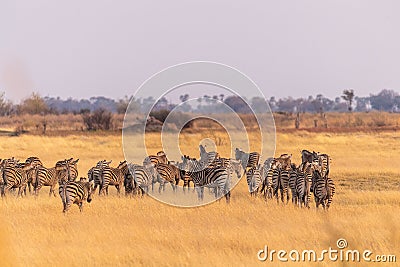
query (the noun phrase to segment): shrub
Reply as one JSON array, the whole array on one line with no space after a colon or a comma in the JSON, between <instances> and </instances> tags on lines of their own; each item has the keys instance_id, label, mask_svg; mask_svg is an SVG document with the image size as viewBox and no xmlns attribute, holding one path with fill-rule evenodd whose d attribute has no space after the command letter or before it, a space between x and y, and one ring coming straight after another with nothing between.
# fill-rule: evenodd
<instances>
[{"instance_id":1,"label":"shrub","mask_svg":"<svg viewBox=\"0 0 400 267\"><path fill-rule=\"evenodd\" d=\"M81 114L83 119L83 121L88 131L89 130L110 130L112 123L111 125L112 119L112 113L102 108L100 108L92 113L88 112L85 112Z\"/></svg>"}]
</instances>

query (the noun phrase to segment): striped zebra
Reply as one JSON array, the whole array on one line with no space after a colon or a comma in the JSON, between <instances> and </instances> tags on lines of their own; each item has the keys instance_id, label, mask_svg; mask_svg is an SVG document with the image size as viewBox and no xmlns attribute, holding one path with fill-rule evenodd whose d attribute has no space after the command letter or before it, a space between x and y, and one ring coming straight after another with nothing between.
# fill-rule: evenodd
<instances>
[{"instance_id":1,"label":"striped zebra","mask_svg":"<svg viewBox=\"0 0 400 267\"><path fill-rule=\"evenodd\" d=\"M158 155L151 155L145 158L143 162L143 165L148 165L146 164L152 163L154 167L159 163L168 164L168 160L164 151L160 151L156 154Z\"/></svg>"},{"instance_id":2,"label":"striped zebra","mask_svg":"<svg viewBox=\"0 0 400 267\"><path fill-rule=\"evenodd\" d=\"M181 170L177 167L173 165L169 164L160 163L158 164L157 164L155 169L157 173L157 180L160 184L159 189L159 193L161 193L161 190L165 191L165 185L166 183L170 183L172 188L175 193L176 191L178 183L179 185L179 181L181 178Z\"/></svg>"},{"instance_id":3,"label":"striped zebra","mask_svg":"<svg viewBox=\"0 0 400 267\"><path fill-rule=\"evenodd\" d=\"M117 168L112 168L108 166L100 169L100 173L99 174L101 178L101 183L102 185L99 193L105 195L108 191L108 187L109 185L113 185L116 187L118 195L120 195L120 191L122 187L124 182L125 176L128 172L128 166L126 161L121 161Z\"/></svg>"},{"instance_id":4,"label":"striped zebra","mask_svg":"<svg viewBox=\"0 0 400 267\"><path fill-rule=\"evenodd\" d=\"M249 191L252 196L257 196L257 194L262 192L263 190L264 178L265 180L264 172L264 168L260 165L256 166L258 167L252 167L247 171L246 176L247 182L249 189Z\"/></svg>"},{"instance_id":5,"label":"striped zebra","mask_svg":"<svg viewBox=\"0 0 400 267\"><path fill-rule=\"evenodd\" d=\"M314 170L313 180L314 179L315 179L313 191L316 204L316 208L318 208L320 204L321 205L322 205L324 209L329 209L330 205L331 205L332 199L335 193L335 186L333 181L331 178L322 176L321 172L318 170Z\"/></svg>"},{"instance_id":6,"label":"striped zebra","mask_svg":"<svg viewBox=\"0 0 400 267\"><path fill-rule=\"evenodd\" d=\"M308 162L309 163L317 162L318 160L318 155L315 151L311 152L307 150L303 150L301 151L302 159L302 163Z\"/></svg>"},{"instance_id":7,"label":"striped zebra","mask_svg":"<svg viewBox=\"0 0 400 267\"><path fill-rule=\"evenodd\" d=\"M190 175L185 172L183 167L183 163L181 162L180 162L176 164L176 168L177 166L180 170L180 177L183 182L183 193L186 194L186 189L189 193L190 189L190 183L193 183L193 180ZM193 193L195 189L193 185Z\"/></svg>"},{"instance_id":8,"label":"striped zebra","mask_svg":"<svg viewBox=\"0 0 400 267\"><path fill-rule=\"evenodd\" d=\"M81 178L80 181L74 182L76 181L68 181L59 185L59 194L61 198L63 205L63 213L66 213L68 211L72 204L77 204L81 213L83 210L83 202L86 200L89 204L92 200L92 184L86 181L86 178Z\"/></svg>"},{"instance_id":9,"label":"striped zebra","mask_svg":"<svg viewBox=\"0 0 400 267\"><path fill-rule=\"evenodd\" d=\"M214 151L208 152L206 150L204 146L202 145L199 146L200 154L200 162L202 163L203 167L212 167L213 165L219 158L220 157L218 153Z\"/></svg>"},{"instance_id":10,"label":"striped zebra","mask_svg":"<svg viewBox=\"0 0 400 267\"><path fill-rule=\"evenodd\" d=\"M234 174L232 173L236 173L237 178L240 179L242 176L244 171L243 169L241 160L237 160L229 158L225 158L221 157L215 161L215 166L218 167L222 167L226 168L229 172L227 173L231 176L230 177Z\"/></svg>"},{"instance_id":11,"label":"striped zebra","mask_svg":"<svg viewBox=\"0 0 400 267\"><path fill-rule=\"evenodd\" d=\"M2 175L3 184L2 187L2 196L6 196L6 194L11 190L9 189L18 188L18 196L22 196L22 191L23 193L26 189L28 180L27 177L27 172L33 168L32 163L25 164L25 162L23 165L15 166L11 166L9 165L3 168Z\"/></svg>"},{"instance_id":12,"label":"striped zebra","mask_svg":"<svg viewBox=\"0 0 400 267\"><path fill-rule=\"evenodd\" d=\"M79 161L79 159L75 160L72 158L68 159L67 159L60 161L58 161L55 166L56 174L58 181L59 185L68 181L75 181L75 180L78 176L78 171L77 164ZM69 170L69 174L67 174L67 169Z\"/></svg>"},{"instance_id":13,"label":"striped zebra","mask_svg":"<svg viewBox=\"0 0 400 267\"><path fill-rule=\"evenodd\" d=\"M131 181L127 181L126 183L126 187L124 188L132 188L132 192L133 194L135 188L139 189L142 194L143 195L148 193L149 189L149 187L153 185L157 178L157 174L155 168L150 164L143 166L142 166L135 164L129 164L129 173L133 176Z\"/></svg>"},{"instance_id":14,"label":"striped zebra","mask_svg":"<svg viewBox=\"0 0 400 267\"><path fill-rule=\"evenodd\" d=\"M32 163L33 167L32 169L27 172L28 186L29 193L32 193L34 190L34 184L36 183L35 178L36 180L35 172L37 167L39 166L43 166L43 164L41 160L37 157L33 156L26 159L25 163L29 163L28 164ZM33 191L32 192L31 187L33 187Z\"/></svg>"},{"instance_id":15,"label":"striped zebra","mask_svg":"<svg viewBox=\"0 0 400 267\"><path fill-rule=\"evenodd\" d=\"M288 188L289 187L290 167L291 166L285 166L285 168L282 167L282 163L281 161L280 163L279 158L274 160L272 165L271 168L273 170L272 181L273 196L275 196L278 203L279 203L279 192L280 192L281 203L285 203L284 199L285 195L288 203L289 199Z\"/></svg>"},{"instance_id":16,"label":"striped zebra","mask_svg":"<svg viewBox=\"0 0 400 267\"><path fill-rule=\"evenodd\" d=\"M235 151L235 159L237 160L241 160L243 168L244 169L246 169L248 167L255 167L259 164L260 158L260 154L257 152L255 152L247 153L238 148L236 148Z\"/></svg>"},{"instance_id":17,"label":"striped zebra","mask_svg":"<svg viewBox=\"0 0 400 267\"><path fill-rule=\"evenodd\" d=\"M297 202L297 203L300 208L303 204L304 206L305 207L310 208L311 190L311 189L314 167L313 163L306 162L301 164L297 170L296 192Z\"/></svg>"},{"instance_id":18,"label":"striped zebra","mask_svg":"<svg viewBox=\"0 0 400 267\"><path fill-rule=\"evenodd\" d=\"M324 177L328 177L329 173L329 165L330 159L328 155L326 154L318 154L318 162L321 167L321 175Z\"/></svg>"},{"instance_id":19,"label":"striped zebra","mask_svg":"<svg viewBox=\"0 0 400 267\"><path fill-rule=\"evenodd\" d=\"M292 203L296 205L297 205L298 201L297 189L298 175L298 170L295 164L293 162L291 165L289 181L289 187L291 191L292 197Z\"/></svg>"},{"instance_id":20,"label":"striped zebra","mask_svg":"<svg viewBox=\"0 0 400 267\"><path fill-rule=\"evenodd\" d=\"M275 159L280 163L280 167L283 169L290 169L291 167L291 159L292 155L290 154L283 154L278 158Z\"/></svg>"},{"instance_id":21,"label":"striped zebra","mask_svg":"<svg viewBox=\"0 0 400 267\"><path fill-rule=\"evenodd\" d=\"M50 187L49 196L53 195L56 196L56 193L55 188L57 184L58 180L57 176L57 172L55 167L51 168L47 168L43 166L38 166L35 171L35 182L33 188L34 188L34 192L36 196L39 194L40 190L43 186L48 186Z\"/></svg>"},{"instance_id":22,"label":"striped zebra","mask_svg":"<svg viewBox=\"0 0 400 267\"><path fill-rule=\"evenodd\" d=\"M228 172L225 168L221 167L211 168L203 168L202 164L198 161L185 156L182 157L183 163L183 167L187 174L192 178L196 188L198 195L199 202L204 199L204 187L215 188L215 197L218 198L222 194L224 195L228 204L230 201L230 184Z\"/></svg>"},{"instance_id":23,"label":"striped zebra","mask_svg":"<svg viewBox=\"0 0 400 267\"><path fill-rule=\"evenodd\" d=\"M98 186L99 188L99 195L102 185L102 181L100 175L100 171L102 168L109 167L109 166L112 162L112 160L110 161L103 160L98 162L97 162L96 166L92 167L88 172L88 178L89 182L92 182L93 181L94 188L93 189L93 194L97 189ZM108 192L105 193L108 195Z\"/></svg>"},{"instance_id":24,"label":"striped zebra","mask_svg":"<svg viewBox=\"0 0 400 267\"><path fill-rule=\"evenodd\" d=\"M279 169L278 171L277 166L274 158L269 158L264 162L263 166L264 170L263 173L264 175L262 187L260 191L264 193L264 198L267 199L267 198L271 199L273 196L273 189L272 182L274 178L273 179L274 175L276 180L279 175Z\"/></svg>"}]
</instances>

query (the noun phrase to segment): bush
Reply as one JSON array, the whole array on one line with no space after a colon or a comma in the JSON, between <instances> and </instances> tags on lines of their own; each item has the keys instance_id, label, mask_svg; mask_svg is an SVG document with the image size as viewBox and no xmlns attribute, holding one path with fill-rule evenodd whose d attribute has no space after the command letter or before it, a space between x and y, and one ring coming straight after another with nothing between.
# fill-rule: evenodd
<instances>
[{"instance_id":1,"label":"bush","mask_svg":"<svg viewBox=\"0 0 400 267\"><path fill-rule=\"evenodd\" d=\"M92 113L88 112L83 112L82 115L83 121L88 131L89 130L110 130L112 123L111 125L112 119L112 113L104 109L100 108Z\"/></svg>"}]
</instances>

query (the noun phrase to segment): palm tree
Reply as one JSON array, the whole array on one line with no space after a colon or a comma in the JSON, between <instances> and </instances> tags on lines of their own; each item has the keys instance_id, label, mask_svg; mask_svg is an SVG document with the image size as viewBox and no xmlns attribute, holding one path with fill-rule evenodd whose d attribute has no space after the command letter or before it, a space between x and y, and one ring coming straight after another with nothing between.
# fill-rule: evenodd
<instances>
[{"instance_id":1,"label":"palm tree","mask_svg":"<svg viewBox=\"0 0 400 267\"><path fill-rule=\"evenodd\" d=\"M352 110L352 105L355 94L354 96L354 90L352 89L346 89L343 91L343 95L341 96L348 104L348 109L350 113Z\"/></svg>"}]
</instances>

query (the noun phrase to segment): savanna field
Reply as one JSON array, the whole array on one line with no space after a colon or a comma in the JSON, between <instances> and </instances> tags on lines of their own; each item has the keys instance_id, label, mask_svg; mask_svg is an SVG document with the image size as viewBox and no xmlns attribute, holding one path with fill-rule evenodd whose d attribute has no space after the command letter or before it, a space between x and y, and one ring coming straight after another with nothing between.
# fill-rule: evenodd
<instances>
[{"instance_id":1,"label":"savanna field","mask_svg":"<svg viewBox=\"0 0 400 267\"><path fill-rule=\"evenodd\" d=\"M290 204L277 204L275 200L268 201L250 196L244 177L232 191L231 203L227 205L224 200L198 208L176 208L159 202L148 196L136 198L117 197L115 188L110 188L110 197L94 196L92 203L85 203L82 214L75 204L66 216L62 212L62 203L60 197L48 197L48 187L44 187L37 199L29 195L18 199L12 195L0 201L0 266L107 266L114 265L137 266L201 266L216 265L223 266L276 265L289 266L295 263L263 262L257 261L257 252L266 245L274 250L311 249L318 251L336 246L338 238L345 238L350 249L369 249L375 254L400 254L400 134L396 131L334 133L298 131L289 133L277 132L276 155L291 153L296 164L301 163L300 150L307 149L327 153L331 156L330 176L336 183L336 191L330 211L316 210L313 198L311 209L300 209ZM88 169L101 159L113 159L112 167L124 159L120 134L83 133L74 135L58 136L23 135L19 137L0 137L1 157L14 157L22 159L32 156L38 156L46 166L54 166L56 161L71 157L79 158L79 176L86 176ZM185 133L180 135L180 146L183 153L199 157L198 144L207 134ZM224 133L213 133L214 137L220 135L218 147L221 156L229 157L230 148ZM146 137L149 154L161 150L158 134L151 134ZM315 264L319 266L331 266L332 262L326 261ZM257 142L260 137L254 134L249 137ZM337 262L338 266L349 264ZM362 261L359 266L366 265Z\"/></svg>"}]
</instances>

